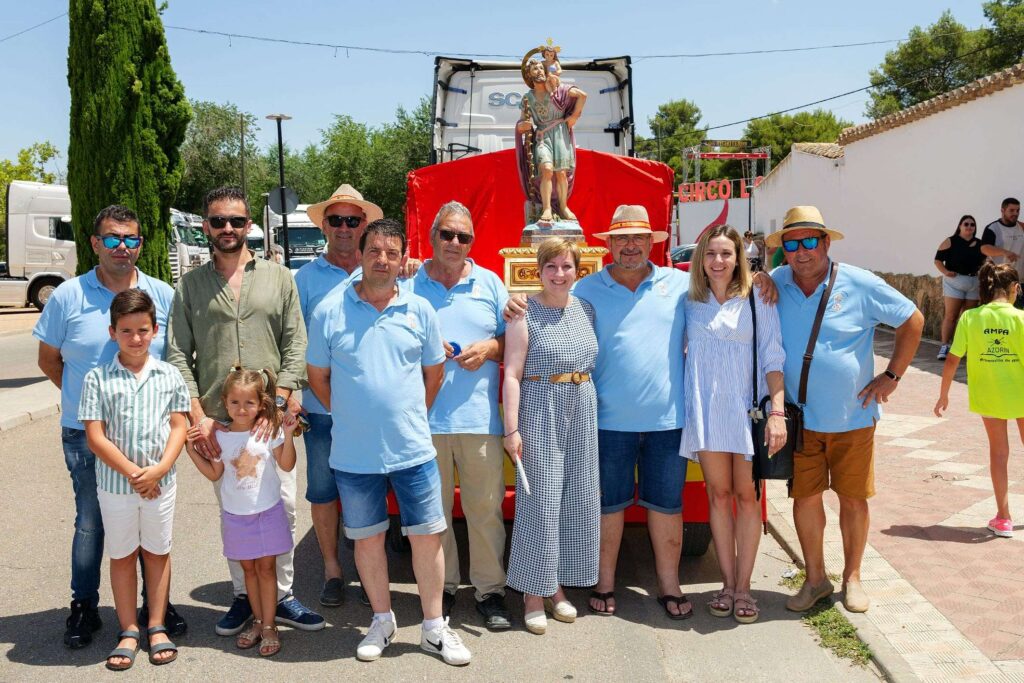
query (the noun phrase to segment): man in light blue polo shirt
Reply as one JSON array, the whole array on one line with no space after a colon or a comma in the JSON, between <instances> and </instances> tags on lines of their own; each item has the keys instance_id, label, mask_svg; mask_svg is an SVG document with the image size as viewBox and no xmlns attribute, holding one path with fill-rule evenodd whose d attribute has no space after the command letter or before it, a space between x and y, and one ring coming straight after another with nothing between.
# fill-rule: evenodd
<instances>
[{"instance_id":1,"label":"man in light blue polo shirt","mask_svg":"<svg viewBox=\"0 0 1024 683\"><path fill-rule=\"evenodd\" d=\"M807 577L799 592L787 601L787 609L804 612L835 591L826 574L823 549L825 517L822 495L828 487L835 491L840 501L840 525L844 542L843 601L849 612L865 612L871 603L861 584L860 571L869 525L868 498L874 495L873 454L875 424L881 415L879 404L886 401L912 360L920 342L924 319L913 303L873 273L847 264L836 264L827 256L831 241L844 238L841 232L827 228L819 211L811 206L795 206L786 213L783 228L767 237L766 245L784 249L787 264L774 270L772 276L779 289L779 310L786 361L784 372L787 400L797 402L803 361L819 304L827 289L834 266L839 266L825 309L808 374L802 449L794 455L794 476L790 493L794 501L794 520L803 552ZM896 328L893 356L886 370L875 376L873 350L874 329L881 323Z\"/></svg>"},{"instance_id":2,"label":"man in light blue polo shirt","mask_svg":"<svg viewBox=\"0 0 1024 683\"><path fill-rule=\"evenodd\" d=\"M503 561L506 535L502 511L504 496L504 450L501 442L502 426L498 407L499 365L503 355L505 322L502 313L509 296L500 278L467 258L475 235L469 209L454 200L440 207L429 233L433 256L407 284L414 293L427 299L437 312L445 342L447 358L443 386L430 412L430 427L441 475L443 502L448 529L442 536L446 568L443 613L448 617L460 583L458 546L451 526L456 466L458 470L462 511L467 522L470 556L469 575L475 589L476 607L490 630L508 629L512 622L504 600L506 577Z\"/></svg>"},{"instance_id":3,"label":"man in light blue polo shirt","mask_svg":"<svg viewBox=\"0 0 1024 683\"><path fill-rule=\"evenodd\" d=\"M425 299L397 287L397 277L406 260L406 235L401 223L383 218L368 225L361 238L362 278L334 291L317 306L312 317L307 351L309 386L323 405L331 410L333 426L330 462L338 486L346 536L355 540L355 562L374 614L368 633L356 650L359 660L376 660L391 642L397 629L391 607L385 538L389 523L386 502L388 484L396 493L404 532L409 537L424 619L420 647L455 665L468 664L472 655L442 617L444 562L440 533L446 529L435 450L431 441L428 414L443 380L445 352L436 313Z\"/></svg>"},{"instance_id":4,"label":"man in light blue polo shirt","mask_svg":"<svg viewBox=\"0 0 1024 683\"><path fill-rule=\"evenodd\" d=\"M114 205L105 208L95 218L90 242L99 264L91 271L60 284L48 301L33 331L33 336L39 341L38 364L43 373L61 390L61 430L63 449L75 496L76 515L71 557L71 615L67 618L64 644L73 650L88 645L101 624L97 608L103 545L103 530L98 501L94 454L88 446L83 425L77 418L84 377L93 368L111 362L119 349L108 332L110 306L116 293L135 287L148 293L155 303L158 328L149 351L153 356L162 360L166 344L165 331L174 292L170 286L143 273L134 266L143 247L137 214L126 206ZM185 632L185 623L169 604L166 624L174 636Z\"/></svg>"},{"instance_id":5,"label":"man in light blue polo shirt","mask_svg":"<svg viewBox=\"0 0 1024 683\"><path fill-rule=\"evenodd\" d=\"M312 313L324 297L355 273L360 265L359 240L367 224L384 217L380 207L363 199L362 195L349 184L341 184L329 199L310 206L307 211L310 220L319 225L326 238L327 244L325 251L315 259L298 270L295 276L303 318L308 332ZM339 515L337 486L329 462L331 447L332 417L311 390L305 390L302 396L302 406L309 422L309 428L303 435L307 461L307 487L305 496L311 505L311 516L324 564L324 582L319 599L320 604L330 608L340 606L344 599L344 584L342 568L338 556Z\"/></svg>"}]
</instances>

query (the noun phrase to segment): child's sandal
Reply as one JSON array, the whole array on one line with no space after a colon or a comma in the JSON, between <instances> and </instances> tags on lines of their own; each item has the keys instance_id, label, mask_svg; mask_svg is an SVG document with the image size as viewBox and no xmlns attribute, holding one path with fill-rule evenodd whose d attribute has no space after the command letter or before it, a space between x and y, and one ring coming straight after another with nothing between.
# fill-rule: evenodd
<instances>
[{"instance_id":1,"label":"child's sandal","mask_svg":"<svg viewBox=\"0 0 1024 683\"><path fill-rule=\"evenodd\" d=\"M724 588L714 594L713 598L708 604L710 614L716 617L727 617L732 615L734 604L734 589Z\"/></svg>"},{"instance_id":2,"label":"child's sandal","mask_svg":"<svg viewBox=\"0 0 1024 683\"><path fill-rule=\"evenodd\" d=\"M279 633L276 626L272 625L262 626L262 642L259 649L259 655L265 657L269 657L278 653L281 648Z\"/></svg>"},{"instance_id":3,"label":"child's sandal","mask_svg":"<svg viewBox=\"0 0 1024 683\"><path fill-rule=\"evenodd\" d=\"M260 642L262 634L262 620L254 619L242 632L238 634L236 641L236 646L240 649L251 649Z\"/></svg>"},{"instance_id":4,"label":"child's sandal","mask_svg":"<svg viewBox=\"0 0 1024 683\"><path fill-rule=\"evenodd\" d=\"M757 601L748 593L737 593L735 596L735 602L733 614L735 620L740 623L747 624L756 622L759 616L759 609L757 606Z\"/></svg>"}]
</instances>

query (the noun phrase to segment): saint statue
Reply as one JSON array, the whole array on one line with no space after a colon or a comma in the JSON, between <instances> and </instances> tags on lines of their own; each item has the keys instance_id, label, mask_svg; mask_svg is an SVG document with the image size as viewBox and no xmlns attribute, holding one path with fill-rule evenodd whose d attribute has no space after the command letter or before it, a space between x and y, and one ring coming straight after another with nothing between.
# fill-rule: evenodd
<instances>
[{"instance_id":1,"label":"saint statue","mask_svg":"<svg viewBox=\"0 0 1024 683\"><path fill-rule=\"evenodd\" d=\"M533 49L524 56L521 66L522 77L530 90L522 97L522 116L516 127L516 156L522 188L532 206L527 212L527 223L535 219L537 226L545 227L553 225L557 220L577 221L576 216L567 206L572 190L576 164L575 141L572 129L580 118L587 95L575 86L562 84L559 77L561 69L556 56L560 49L549 39L547 44ZM544 61L531 58L537 54L543 54ZM557 196L553 198L553 189L557 185ZM535 213L539 204L540 214Z\"/></svg>"}]
</instances>

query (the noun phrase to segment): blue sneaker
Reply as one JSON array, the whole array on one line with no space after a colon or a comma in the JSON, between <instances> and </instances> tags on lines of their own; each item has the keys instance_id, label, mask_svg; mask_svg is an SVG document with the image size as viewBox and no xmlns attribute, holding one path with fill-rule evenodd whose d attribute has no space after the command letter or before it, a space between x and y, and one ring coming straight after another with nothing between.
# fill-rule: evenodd
<instances>
[{"instance_id":1,"label":"blue sneaker","mask_svg":"<svg viewBox=\"0 0 1024 683\"><path fill-rule=\"evenodd\" d=\"M235 597L231 606L227 612L218 622L215 627L215 632L221 636L231 636L240 633L252 616L252 610L246 594L242 594Z\"/></svg>"},{"instance_id":2,"label":"blue sneaker","mask_svg":"<svg viewBox=\"0 0 1024 683\"><path fill-rule=\"evenodd\" d=\"M278 603L276 612L275 621L300 630L315 631L325 628L326 623L323 617L307 608L293 596L291 594Z\"/></svg>"}]
</instances>

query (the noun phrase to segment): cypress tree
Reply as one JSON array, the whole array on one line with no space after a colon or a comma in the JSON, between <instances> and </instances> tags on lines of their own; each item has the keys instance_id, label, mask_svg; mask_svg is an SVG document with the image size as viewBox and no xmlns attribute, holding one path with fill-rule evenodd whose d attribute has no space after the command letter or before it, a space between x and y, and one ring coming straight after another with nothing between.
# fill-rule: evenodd
<instances>
[{"instance_id":1,"label":"cypress tree","mask_svg":"<svg viewBox=\"0 0 1024 683\"><path fill-rule=\"evenodd\" d=\"M89 242L94 216L104 207L118 202L138 212L144 243L138 267L148 275L170 281L168 246L170 233L169 210L182 176L179 151L191 113L183 88L172 69L163 26L154 0L69 0L70 41L68 55L68 80L71 94L70 139L68 153L68 183L76 238L79 275L93 267L97 261Z\"/></svg>"}]
</instances>

